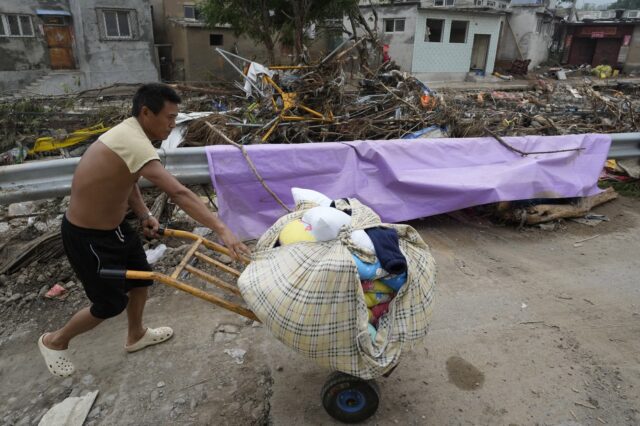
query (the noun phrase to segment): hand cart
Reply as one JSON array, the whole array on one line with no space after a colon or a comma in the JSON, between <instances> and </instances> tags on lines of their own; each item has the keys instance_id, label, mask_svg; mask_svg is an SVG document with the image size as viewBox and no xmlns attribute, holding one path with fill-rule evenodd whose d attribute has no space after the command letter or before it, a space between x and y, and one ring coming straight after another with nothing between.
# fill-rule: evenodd
<instances>
[{"instance_id":1,"label":"hand cart","mask_svg":"<svg viewBox=\"0 0 640 426\"><path fill-rule=\"evenodd\" d=\"M193 243L183 258L170 275L155 272L143 271L103 269L100 272L101 277L111 279L123 279L154 280L183 291L221 307L255 321L260 321L252 311L238 303L232 302L188 284L184 283L180 280L181 274L185 272L201 279L238 298L243 298L235 282L242 273L198 249L208 249L221 254L230 255L229 251L223 246L198 235L184 231L161 228L158 232L162 236L193 240ZM325 383L321 392L322 403L327 413L339 421L347 423L354 423L363 421L372 416L378 409L380 394L378 385L372 380L365 380L340 372L334 372ZM235 284L231 284L192 265L195 259L212 266L233 278ZM246 265L251 261L245 258L241 261Z\"/></svg>"}]
</instances>

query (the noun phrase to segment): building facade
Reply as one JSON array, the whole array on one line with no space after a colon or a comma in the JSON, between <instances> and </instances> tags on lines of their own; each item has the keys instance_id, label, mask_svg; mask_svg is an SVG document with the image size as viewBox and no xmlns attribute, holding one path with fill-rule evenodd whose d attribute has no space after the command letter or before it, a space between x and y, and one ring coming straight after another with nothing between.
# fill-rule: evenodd
<instances>
[{"instance_id":1,"label":"building facade","mask_svg":"<svg viewBox=\"0 0 640 426\"><path fill-rule=\"evenodd\" d=\"M4 0L0 5L0 90L4 92L19 92L48 95L55 95L108 86L117 83L132 83L158 81L158 75L154 50L150 4L148 0L72 0L64 1Z\"/></svg>"},{"instance_id":2,"label":"building facade","mask_svg":"<svg viewBox=\"0 0 640 426\"><path fill-rule=\"evenodd\" d=\"M200 18L196 0L152 0L152 5L157 54L162 79L166 81L207 81L238 78L237 71L214 50L218 48L235 53L249 60L269 65L267 52L262 44L245 36L236 36L234 29L227 25L218 25L211 28ZM332 49L340 40L341 32L339 28L324 28L322 36L313 38L308 45L311 60L317 59ZM290 64L294 61L292 48L279 43L274 51L277 64Z\"/></svg>"},{"instance_id":3,"label":"building facade","mask_svg":"<svg viewBox=\"0 0 640 426\"><path fill-rule=\"evenodd\" d=\"M605 64L624 71L629 72L640 70L640 11L635 10L619 11L605 10L607 11L589 11L589 13L578 13L579 22L567 23L564 41L563 62L570 65L580 65L587 64L594 66Z\"/></svg>"},{"instance_id":4,"label":"building facade","mask_svg":"<svg viewBox=\"0 0 640 426\"><path fill-rule=\"evenodd\" d=\"M424 81L462 81L471 73L478 75L489 75L493 72L501 29L504 24L507 5L507 1L479 0L472 1L462 0L431 0L422 2L380 3L375 5L375 14L370 5L361 5L361 12L372 25L376 25L383 42L387 46L390 58L398 64L402 70L409 71ZM379 18L376 24L374 15Z\"/></svg>"}]
</instances>

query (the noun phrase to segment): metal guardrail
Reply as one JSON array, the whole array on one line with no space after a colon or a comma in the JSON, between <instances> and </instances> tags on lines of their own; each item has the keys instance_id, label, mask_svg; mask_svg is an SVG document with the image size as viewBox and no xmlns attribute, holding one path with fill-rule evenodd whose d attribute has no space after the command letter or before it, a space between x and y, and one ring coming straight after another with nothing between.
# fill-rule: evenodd
<instances>
[{"instance_id":1,"label":"metal guardrail","mask_svg":"<svg viewBox=\"0 0 640 426\"><path fill-rule=\"evenodd\" d=\"M0 204L7 204L15 202L61 197L70 194L73 173L81 158L71 158L46 161L37 161L16 165L0 167ZM193 148L180 148L169 150L159 149L158 153L165 168L183 184L202 184L211 182L204 146ZM154 186L143 178L140 186L147 187Z\"/></svg>"},{"instance_id":2,"label":"metal guardrail","mask_svg":"<svg viewBox=\"0 0 640 426\"><path fill-rule=\"evenodd\" d=\"M640 133L620 133L616 134L611 134L612 139L612 143L610 148L608 157L614 159L621 159L640 156Z\"/></svg>"},{"instance_id":3,"label":"metal guardrail","mask_svg":"<svg viewBox=\"0 0 640 426\"><path fill-rule=\"evenodd\" d=\"M80 158L44 161L36 161L18 165L0 167L0 204L67 196L70 192L71 183L74 172ZM204 147L180 148L169 150L159 149L158 153L167 170L183 184L203 184L211 182ZM619 159L640 156L640 133L621 133L612 135L612 144L609 153L609 158ZM140 186L147 187L153 185L149 182L143 179Z\"/></svg>"}]
</instances>

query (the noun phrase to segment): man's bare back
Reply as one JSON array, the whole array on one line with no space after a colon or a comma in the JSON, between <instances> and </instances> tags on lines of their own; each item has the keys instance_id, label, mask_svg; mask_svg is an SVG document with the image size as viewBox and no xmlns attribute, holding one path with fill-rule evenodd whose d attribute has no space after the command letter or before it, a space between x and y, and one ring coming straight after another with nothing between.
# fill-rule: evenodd
<instances>
[{"instance_id":1,"label":"man's bare back","mask_svg":"<svg viewBox=\"0 0 640 426\"><path fill-rule=\"evenodd\" d=\"M86 228L106 230L116 228L123 220L128 208L128 200L135 184L139 178L139 174L130 174L126 165L119 156L99 141L97 141L86 151L76 169L72 183L70 206L66 214L69 221L78 226Z\"/></svg>"}]
</instances>

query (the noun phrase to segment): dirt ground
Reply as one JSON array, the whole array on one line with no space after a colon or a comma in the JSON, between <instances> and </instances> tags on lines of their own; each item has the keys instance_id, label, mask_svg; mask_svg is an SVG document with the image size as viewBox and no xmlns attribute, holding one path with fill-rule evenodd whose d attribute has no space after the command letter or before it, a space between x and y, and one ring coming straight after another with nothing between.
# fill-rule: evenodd
<instances>
[{"instance_id":1,"label":"dirt ground","mask_svg":"<svg viewBox=\"0 0 640 426\"><path fill-rule=\"evenodd\" d=\"M390 378L379 380L382 398L379 410L368 424L439 425L640 425L640 257L640 200L624 197L593 210L611 219L593 228L567 221L554 231L497 226L469 215L464 219L441 216L413 222L433 249L440 270L431 334L405 356ZM71 347L78 371L70 379L55 378L48 373L35 344L42 331L61 325L70 313L85 303L77 284L65 301L32 298L28 301L11 301L5 290L0 309L0 424L36 424L46 410L69 395L79 395L96 389L100 392L86 425L225 424L319 425L334 424L321 406L320 391L328 373L277 342L264 328L193 297L164 287L155 287L145 313L149 326L171 325L176 336L167 343L128 355L123 349L127 321L123 315L76 339ZM237 361L224 350L245 349L244 359ZM33 284L25 277L25 293L39 290L38 276ZM46 277L66 269L62 260L56 271L43 271Z\"/></svg>"}]
</instances>

